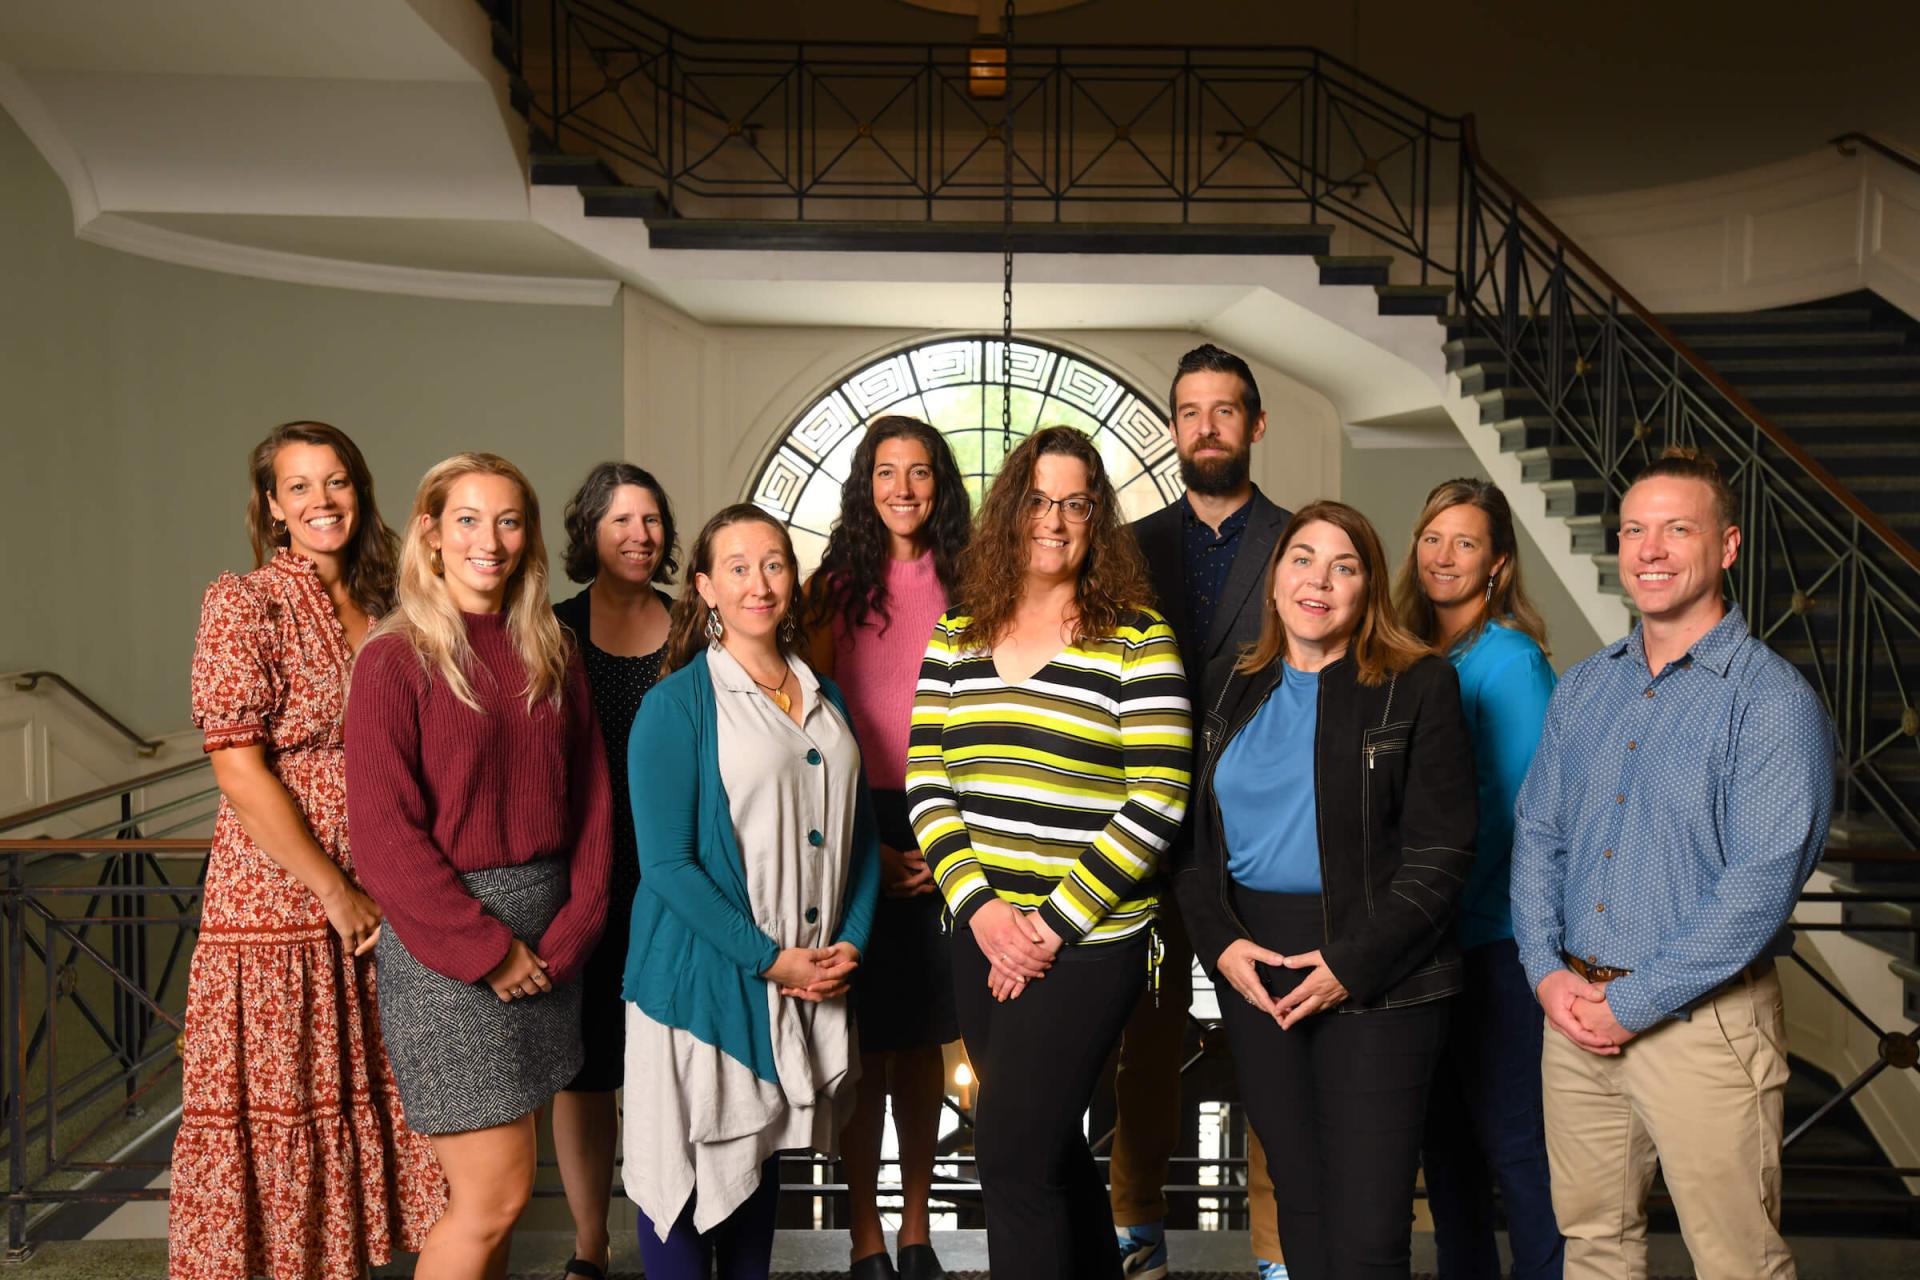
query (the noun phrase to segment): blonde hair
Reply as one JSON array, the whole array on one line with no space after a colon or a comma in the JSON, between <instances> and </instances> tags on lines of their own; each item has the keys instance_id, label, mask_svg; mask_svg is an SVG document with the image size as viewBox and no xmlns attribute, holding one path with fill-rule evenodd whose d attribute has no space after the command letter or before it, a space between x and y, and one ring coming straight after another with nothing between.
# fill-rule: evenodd
<instances>
[{"instance_id":1,"label":"blonde hair","mask_svg":"<svg viewBox=\"0 0 1920 1280\"><path fill-rule=\"evenodd\" d=\"M1349 642L1348 655L1355 662L1357 683L1371 687L1381 685L1388 675L1405 671L1432 649L1399 625L1395 618L1389 596L1387 564L1383 547L1373 525L1356 509L1339 501L1321 500L1308 504L1293 516L1270 555L1263 579L1263 626L1257 641L1245 649L1233 669L1244 674L1259 671L1288 654L1287 636L1273 597L1278 566L1302 528L1316 521L1329 523L1347 535L1362 562L1364 577L1361 617Z\"/></svg>"},{"instance_id":2,"label":"blonde hair","mask_svg":"<svg viewBox=\"0 0 1920 1280\"><path fill-rule=\"evenodd\" d=\"M510 639L528 675L524 692L529 710L542 699L559 704L572 649L549 603L547 556L541 531L537 497L521 471L505 459L489 453L460 453L431 467L421 480L405 530L397 576L395 610L377 627L376 634L392 633L406 639L431 677L437 673L461 702L480 712L468 675L472 653L465 623L433 562L434 552L427 540L429 529L438 525L450 491L459 480L471 475L494 475L512 482L522 494L526 537L519 566L507 583L504 607Z\"/></svg>"}]
</instances>

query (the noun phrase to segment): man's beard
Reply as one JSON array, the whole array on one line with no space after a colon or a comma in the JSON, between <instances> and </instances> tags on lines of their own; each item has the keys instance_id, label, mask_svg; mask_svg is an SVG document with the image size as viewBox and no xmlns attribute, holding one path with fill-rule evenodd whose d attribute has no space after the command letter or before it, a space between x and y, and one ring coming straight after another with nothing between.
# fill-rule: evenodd
<instances>
[{"instance_id":1,"label":"man's beard","mask_svg":"<svg viewBox=\"0 0 1920 1280\"><path fill-rule=\"evenodd\" d=\"M1186 454L1180 457L1180 472L1182 480L1188 490L1204 496L1215 497L1232 495L1247 483L1250 470L1250 449L1242 449L1228 452L1225 456L1202 460Z\"/></svg>"}]
</instances>

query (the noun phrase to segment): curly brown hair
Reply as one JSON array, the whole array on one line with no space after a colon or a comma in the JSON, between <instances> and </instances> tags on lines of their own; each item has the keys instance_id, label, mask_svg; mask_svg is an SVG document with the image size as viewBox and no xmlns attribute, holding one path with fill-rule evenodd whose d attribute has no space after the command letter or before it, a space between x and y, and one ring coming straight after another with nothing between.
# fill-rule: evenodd
<instances>
[{"instance_id":1,"label":"curly brown hair","mask_svg":"<svg viewBox=\"0 0 1920 1280\"><path fill-rule=\"evenodd\" d=\"M1033 489L1036 464L1041 456L1058 455L1079 459L1087 469L1095 510L1088 524L1089 548L1079 574L1072 625L1071 640L1112 635L1129 616L1151 606L1154 598L1145 563L1124 518L1106 468L1093 441L1076 428L1057 426L1037 430L1007 456L981 506L971 542L961 559L957 611L969 618L963 637L969 644L990 647L1009 631L1024 594L1028 557L1026 499Z\"/></svg>"}]
</instances>

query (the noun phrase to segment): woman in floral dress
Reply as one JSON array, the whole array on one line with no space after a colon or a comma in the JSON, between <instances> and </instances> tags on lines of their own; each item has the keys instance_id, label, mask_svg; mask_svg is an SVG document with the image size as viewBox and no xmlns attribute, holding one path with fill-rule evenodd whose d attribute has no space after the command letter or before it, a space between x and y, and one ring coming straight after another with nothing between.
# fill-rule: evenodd
<instances>
[{"instance_id":1,"label":"woman in floral dress","mask_svg":"<svg viewBox=\"0 0 1920 1280\"><path fill-rule=\"evenodd\" d=\"M248 520L257 568L243 577L224 573L205 594L192 671L192 710L221 791L181 1040L183 1114L173 1153L169 1239L173 1280L355 1280L399 1250L417 1250L445 1203L445 1183L428 1141L407 1128L380 1037L371 949L379 934L380 912L356 881L347 845L343 722L349 666L373 619L392 605L394 541L375 509L370 473L358 448L336 427L299 421L277 428L252 453Z\"/></svg>"}]
</instances>

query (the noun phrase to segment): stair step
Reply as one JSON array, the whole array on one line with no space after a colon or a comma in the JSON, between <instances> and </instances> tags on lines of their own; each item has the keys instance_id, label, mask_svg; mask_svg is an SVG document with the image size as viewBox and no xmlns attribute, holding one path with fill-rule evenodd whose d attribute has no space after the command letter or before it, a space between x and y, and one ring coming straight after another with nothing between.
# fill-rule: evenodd
<instances>
[{"instance_id":1,"label":"stair step","mask_svg":"<svg viewBox=\"0 0 1920 1280\"><path fill-rule=\"evenodd\" d=\"M1577 479L1596 475L1583 450L1576 445L1556 444L1519 450L1516 455L1521 464L1521 477L1523 481L1533 483L1565 479Z\"/></svg>"},{"instance_id":2,"label":"stair step","mask_svg":"<svg viewBox=\"0 0 1920 1280\"><path fill-rule=\"evenodd\" d=\"M1616 510L1594 515L1584 515L1569 517L1563 522L1568 526L1571 537L1571 548L1575 553L1598 556L1617 553L1618 543L1618 515Z\"/></svg>"},{"instance_id":3,"label":"stair step","mask_svg":"<svg viewBox=\"0 0 1920 1280\"><path fill-rule=\"evenodd\" d=\"M530 181L536 185L564 185L601 188L620 186L616 178L595 156L553 152L537 152L530 156Z\"/></svg>"},{"instance_id":4,"label":"stair step","mask_svg":"<svg viewBox=\"0 0 1920 1280\"><path fill-rule=\"evenodd\" d=\"M1667 328L1684 336L1697 332L1734 333L1789 330L1816 331L1864 328L1874 324L1874 312L1868 308L1841 307L1737 312L1694 312L1665 314L1659 318ZM1628 317L1625 322L1639 328L1644 324L1635 317Z\"/></svg>"},{"instance_id":5,"label":"stair step","mask_svg":"<svg viewBox=\"0 0 1920 1280\"><path fill-rule=\"evenodd\" d=\"M1577 479L1559 479L1543 482L1540 486L1546 496L1546 513L1551 516L1597 515L1606 504L1607 486L1597 478Z\"/></svg>"},{"instance_id":6,"label":"stair step","mask_svg":"<svg viewBox=\"0 0 1920 1280\"><path fill-rule=\"evenodd\" d=\"M1909 963L1916 961L1914 933L1900 931L1899 927L1912 925L1914 918L1913 905L1901 903L1841 901L1841 922L1849 927L1849 935L1868 945ZM1871 887L1859 885L1851 881L1836 879L1831 884L1837 894L1871 892ZM1857 926L1882 926L1862 929L1858 932L1851 931Z\"/></svg>"},{"instance_id":7,"label":"stair step","mask_svg":"<svg viewBox=\"0 0 1920 1280\"><path fill-rule=\"evenodd\" d=\"M1722 359L1762 360L1803 358L1831 353L1854 357L1878 354L1910 354L1914 351L1902 330L1874 329L1856 332L1842 330L1803 332L1797 331L1720 334L1704 333L1682 335L1685 342L1712 365ZM1446 317L1448 341L1466 343L1465 353L1472 358L1498 357L1501 349L1492 336L1482 333L1468 338L1459 317Z\"/></svg>"},{"instance_id":8,"label":"stair step","mask_svg":"<svg viewBox=\"0 0 1920 1280\"><path fill-rule=\"evenodd\" d=\"M1535 415L1502 419L1491 424L1499 435L1501 452L1514 452L1546 446L1552 439L1555 433L1555 426L1550 418Z\"/></svg>"},{"instance_id":9,"label":"stair step","mask_svg":"<svg viewBox=\"0 0 1920 1280\"><path fill-rule=\"evenodd\" d=\"M582 186L583 212L590 217L622 217L651 219L665 215L669 208L664 194L652 188L612 184L596 186Z\"/></svg>"},{"instance_id":10,"label":"stair step","mask_svg":"<svg viewBox=\"0 0 1920 1280\"><path fill-rule=\"evenodd\" d=\"M1384 285L1388 283L1394 260L1391 255L1317 255L1314 260L1319 268L1319 282L1324 285Z\"/></svg>"},{"instance_id":11,"label":"stair step","mask_svg":"<svg viewBox=\"0 0 1920 1280\"><path fill-rule=\"evenodd\" d=\"M1889 969L1902 980L1904 986L1902 1012L1905 1020L1911 1024L1920 1024L1920 966L1896 958L1889 963Z\"/></svg>"},{"instance_id":12,"label":"stair step","mask_svg":"<svg viewBox=\"0 0 1920 1280\"><path fill-rule=\"evenodd\" d=\"M1400 285L1376 284L1375 290L1379 298L1379 315L1443 315L1452 294L1452 285Z\"/></svg>"},{"instance_id":13,"label":"stair step","mask_svg":"<svg viewBox=\"0 0 1920 1280\"><path fill-rule=\"evenodd\" d=\"M1002 228L998 222L900 222L679 219L648 216L649 245L655 250L776 250L830 252L931 252L1000 253L1003 247ZM1130 254L1324 255L1334 228L1321 224L1144 224L1038 223L1014 225L1010 239L1017 253Z\"/></svg>"}]
</instances>

